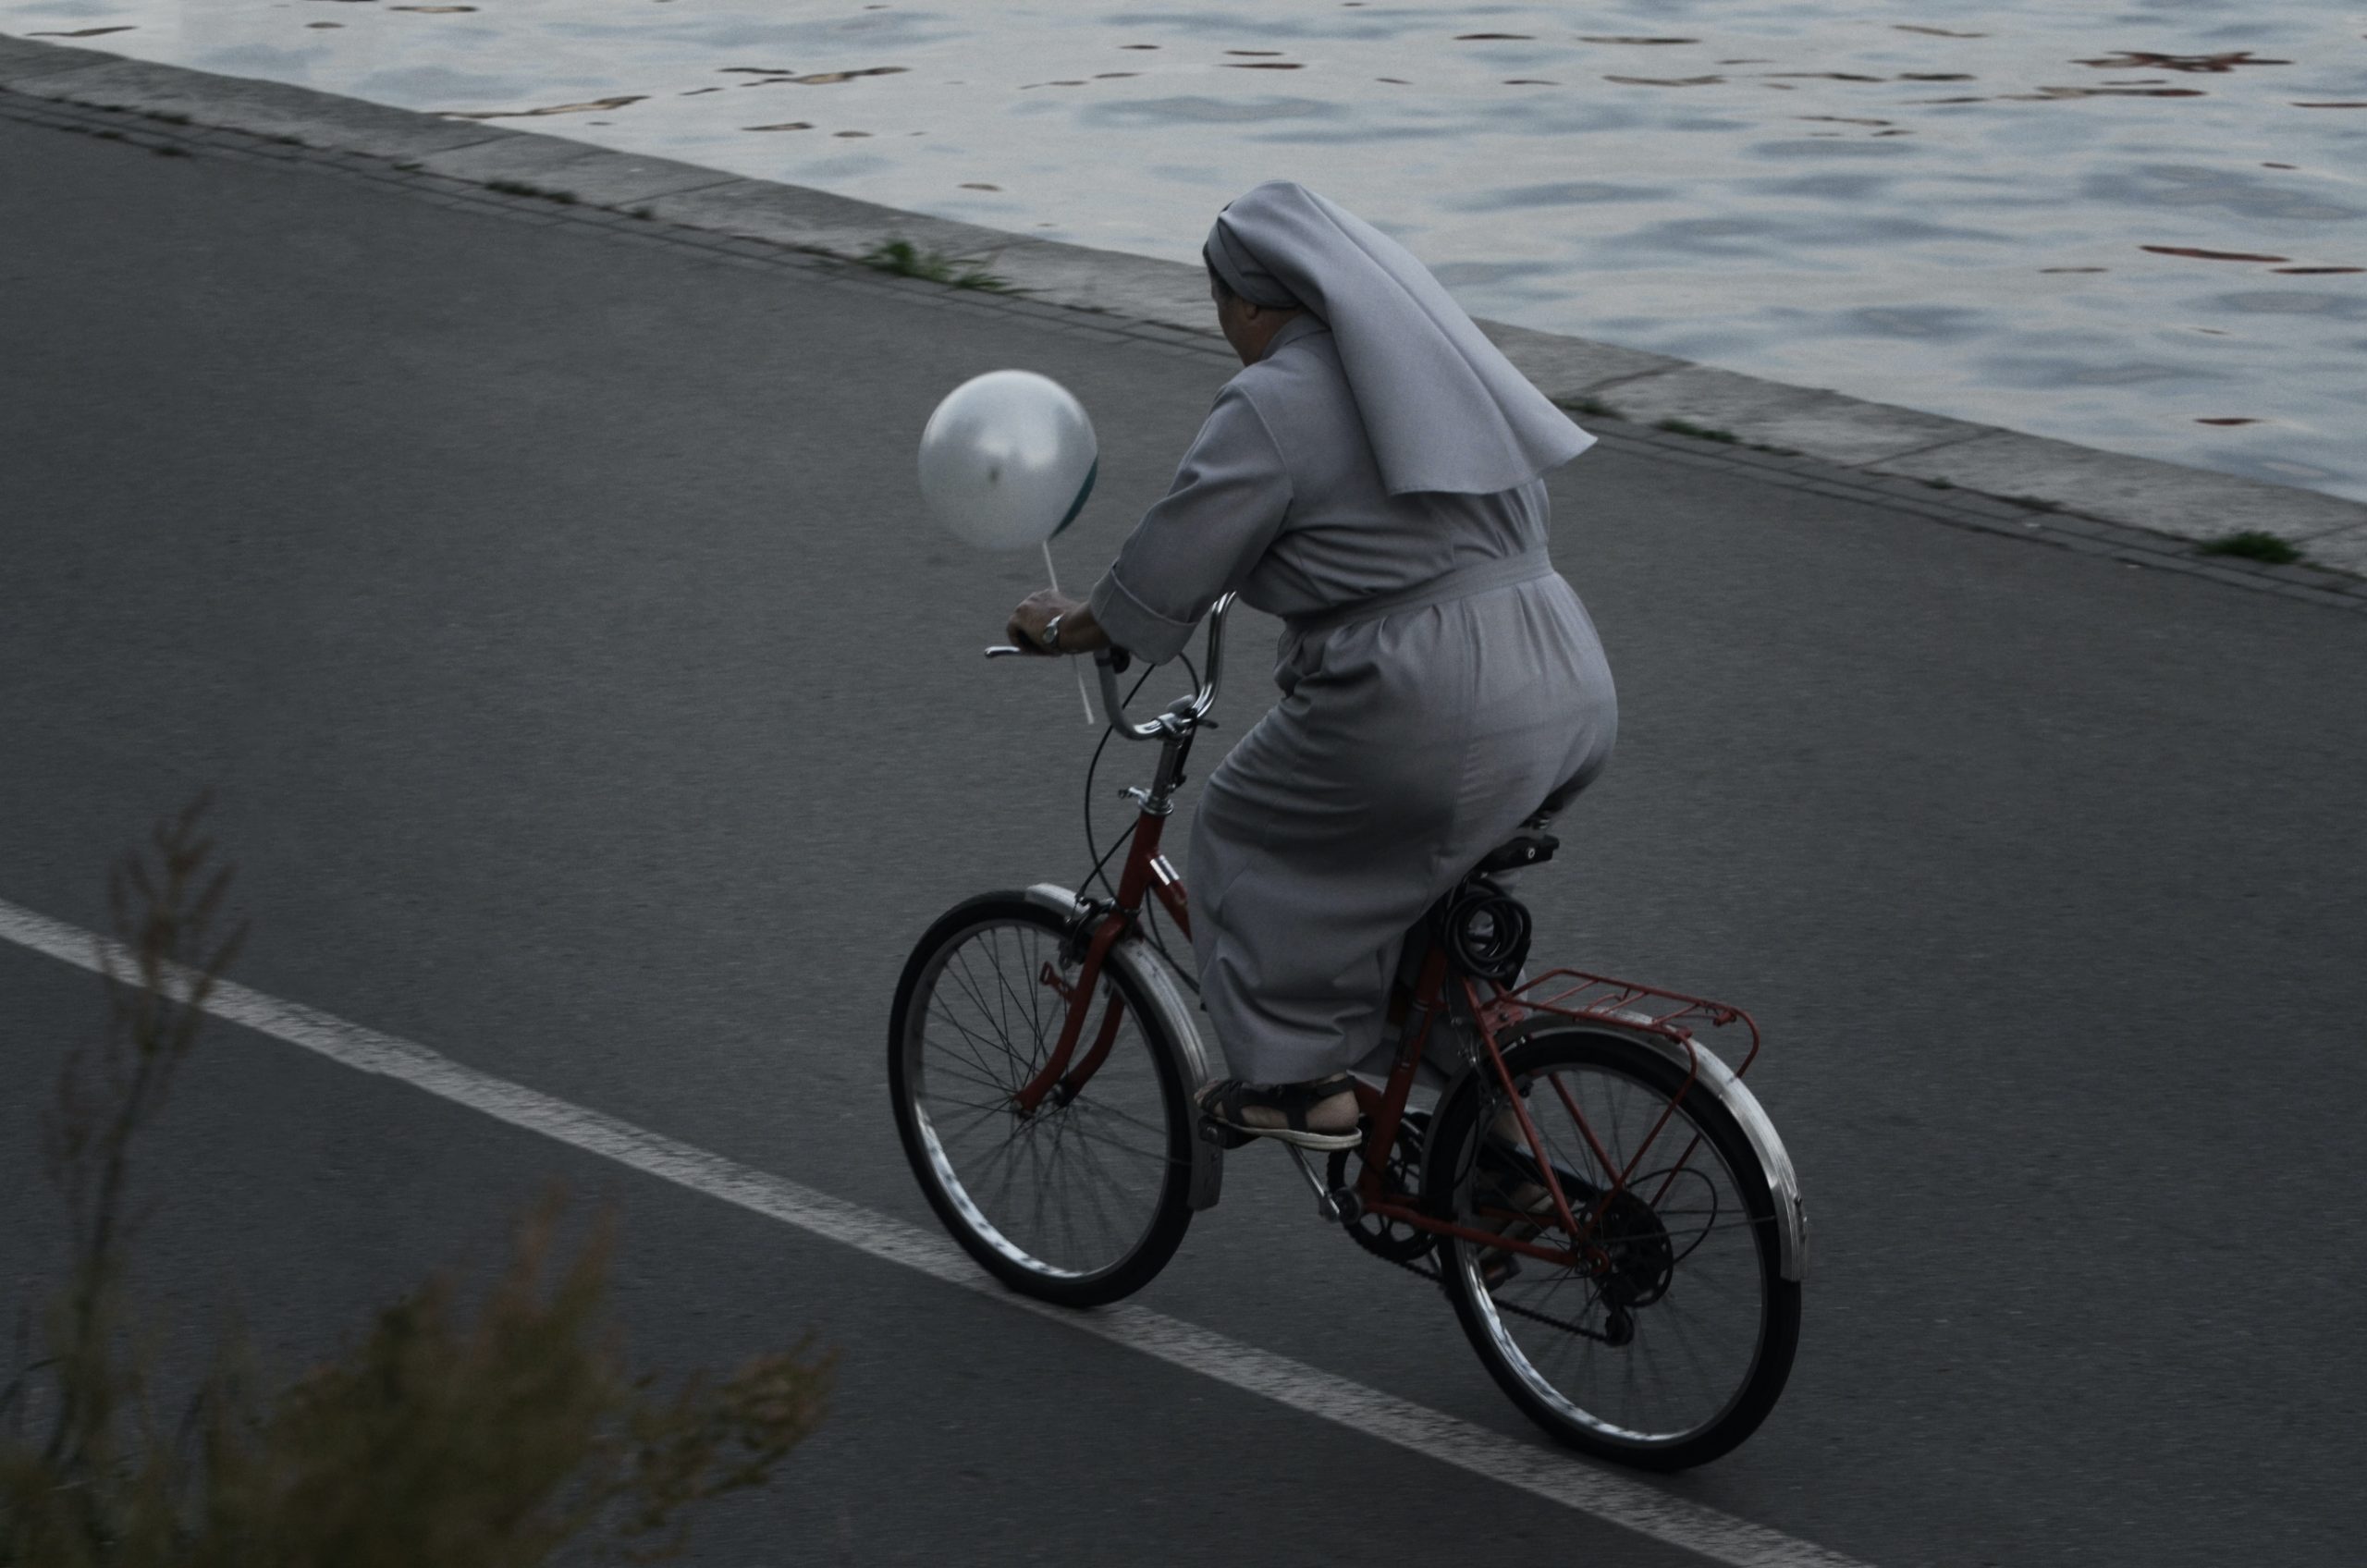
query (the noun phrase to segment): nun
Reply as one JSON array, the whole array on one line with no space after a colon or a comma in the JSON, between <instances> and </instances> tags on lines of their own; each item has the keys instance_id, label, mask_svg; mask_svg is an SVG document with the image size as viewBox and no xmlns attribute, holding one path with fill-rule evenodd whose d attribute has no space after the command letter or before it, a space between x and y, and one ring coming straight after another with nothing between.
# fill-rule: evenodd
<instances>
[{"instance_id":1,"label":"nun","mask_svg":"<svg viewBox=\"0 0 2367 1568\"><path fill-rule=\"evenodd\" d=\"M1009 622L1012 641L1044 653L1082 654L1114 644L1154 663L1176 656L1216 598L1230 591L1284 621L1275 670L1282 699L1208 777L1191 838L1188 873L1203 1001L1233 1075L1203 1091L1204 1112L1229 1128L1321 1150L1355 1146L1359 1115L1348 1071L1380 1047L1389 992L1404 935L1429 907L1528 818L1564 804L1607 764L1617 727L1613 682L1588 612L1547 558L1549 500L1543 477L1593 443L1495 349L1417 258L1369 224L1294 182L1267 182L1224 208L1203 248L1220 326L1245 366L1220 392L1165 497L1148 510L1085 602L1045 590L1023 601Z\"/></svg>"}]
</instances>

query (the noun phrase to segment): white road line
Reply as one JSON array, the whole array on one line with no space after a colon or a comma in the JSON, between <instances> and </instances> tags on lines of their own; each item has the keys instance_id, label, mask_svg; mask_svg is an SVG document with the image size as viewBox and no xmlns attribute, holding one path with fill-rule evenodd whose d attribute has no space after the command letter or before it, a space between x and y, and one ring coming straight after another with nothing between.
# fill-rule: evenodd
<instances>
[{"instance_id":1,"label":"white road line","mask_svg":"<svg viewBox=\"0 0 2367 1568\"><path fill-rule=\"evenodd\" d=\"M1537 1444L1522 1442L1146 1308L1124 1305L1085 1314L1047 1305L1010 1293L944 1237L459 1063L430 1049L226 981L207 1001L209 1013L366 1072L395 1078L431 1094L691 1189L1219 1380L1306 1414L1524 1491L1735 1568L1866 1568L1857 1561L1590 1465ZM102 973L102 953L122 950L95 934L0 900L0 937L84 969Z\"/></svg>"}]
</instances>

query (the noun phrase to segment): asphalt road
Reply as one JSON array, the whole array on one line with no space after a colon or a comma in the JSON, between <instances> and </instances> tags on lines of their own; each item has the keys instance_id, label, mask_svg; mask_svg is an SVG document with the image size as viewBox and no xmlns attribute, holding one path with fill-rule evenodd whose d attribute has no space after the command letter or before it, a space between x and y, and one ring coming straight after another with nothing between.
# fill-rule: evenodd
<instances>
[{"instance_id":1,"label":"asphalt road","mask_svg":"<svg viewBox=\"0 0 2367 1568\"><path fill-rule=\"evenodd\" d=\"M937 538L917 514L910 455L926 410L961 377L1011 364L1059 376L1096 414L1104 479L1062 561L1082 583L1169 475L1222 369L1000 314L714 265L595 233L525 227L354 183L0 126L0 899L103 926L103 868L157 815L209 784L254 934L240 980L855 1202L924 1221L884 1101L884 1020L896 968L930 917L968 891L1080 874L1079 775L1091 741L1063 674L975 658L1034 570ZM1784 1404L1746 1449L1665 1488L1877 1565L2352 1563L2367 1518L2358 1465L2367 989L2367 620L1606 448L1557 476L1555 556L1593 608L1622 685L1623 739L1611 774L1564 819L1564 857L1523 889L1568 956L1751 1007L1771 1042L1754 1080L1802 1169L1817 1235L1802 1354ZM283 1356L315 1354L428 1268L490 1256L508 1218L555 1176L620 1206L619 1309L650 1360L718 1364L814 1327L846 1354L840 1410L775 1492L720 1511L699 1561L1311 1562L1461 1556L1657 1565L1685 1554L255 1036L217 1030L151 1148L147 1289L184 1331L235 1303ZM1281 1158L1242 1158L1147 1305L1501 1431L1523 1435L1433 1295L1324 1232ZM62 1044L97 1023L94 983L50 961L0 948L0 1272L10 1291L39 1289L53 1256L34 1128ZM1237 628L1226 735L1259 710L1266 625Z\"/></svg>"}]
</instances>

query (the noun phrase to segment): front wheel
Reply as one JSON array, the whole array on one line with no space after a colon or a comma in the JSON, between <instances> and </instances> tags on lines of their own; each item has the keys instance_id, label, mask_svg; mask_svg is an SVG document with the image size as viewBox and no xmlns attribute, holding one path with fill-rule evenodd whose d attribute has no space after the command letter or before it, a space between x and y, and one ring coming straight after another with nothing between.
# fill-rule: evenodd
<instances>
[{"instance_id":1,"label":"front wheel","mask_svg":"<svg viewBox=\"0 0 2367 1568\"><path fill-rule=\"evenodd\" d=\"M1425 1205L1462 1227L1578 1256L1571 1267L1466 1237L1441 1238L1441 1278L1469 1340L1502 1390L1558 1440L1605 1459L1656 1469L1681 1469L1721 1456L1750 1435L1776 1403L1794 1359L1800 1322L1800 1284L1782 1278L1776 1213L1767 1175L1737 1121L1701 1079L1634 1040L1555 1022L1516 1037L1503 1047L1504 1063L1580 1230L1574 1248L1501 1081L1485 1066L1442 1112L1429 1140Z\"/></svg>"},{"instance_id":2,"label":"front wheel","mask_svg":"<svg viewBox=\"0 0 2367 1568\"><path fill-rule=\"evenodd\" d=\"M1014 1098L1055 1049L1080 966L1068 959L1065 921L1015 891L971 899L942 916L916 944L896 992L890 1025L889 1082L899 1136L926 1196L958 1243L1006 1284L1030 1296L1073 1307L1107 1304L1140 1289L1172 1257L1189 1223L1193 1122L1181 1048L1122 965L1108 961L1071 1065L1085 1060L1110 1008L1119 1011L1113 1047L1073 1099L1049 1095L1032 1114L1021 1114Z\"/></svg>"}]
</instances>

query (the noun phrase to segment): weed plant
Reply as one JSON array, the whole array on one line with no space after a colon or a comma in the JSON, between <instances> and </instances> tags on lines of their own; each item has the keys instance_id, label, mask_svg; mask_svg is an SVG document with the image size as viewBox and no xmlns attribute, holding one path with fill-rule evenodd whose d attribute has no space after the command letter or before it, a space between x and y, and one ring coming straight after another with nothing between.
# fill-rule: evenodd
<instances>
[{"instance_id":1,"label":"weed plant","mask_svg":"<svg viewBox=\"0 0 2367 1568\"><path fill-rule=\"evenodd\" d=\"M857 258L864 264L896 276L914 277L955 288L1001 292L1017 292L1008 281L976 263L949 257L939 251L923 251L907 240L897 239L881 243Z\"/></svg>"},{"instance_id":2,"label":"weed plant","mask_svg":"<svg viewBox=\"0 0 2367 1568\"><path fill-rule=\"evenodd\" d=\"M2208 556L2231 557L2259 561L2267 564L2291 564L2301 560L2303 552L2289 542L2275 534L2260 531L2239 531L2205 542L2197 547L2198 553Z\"/></svg>"},{"instance_id":3,"label":"weed plant","mask_svg":"<svg viewBox=\"0 0 2367 1568\"><path fill-rule=\"evenodd\" d=\"M379 1313L356 1342L295 1379L270 1389L237 1334L225 1334L178 1420L156 1412L128 1284L132 1147L164 1108L245 930L221 927L230 868L212 869L202 800L158 827L148 852L125 857L110 878L117 941L101 945L109 1027L67 1057L45 1132L50 1175L67 1210L70 1248L63 1287L40 1317L43 1355L33 1360L31 1306L21 1319L19 1368L0 1391L0 1568L532 1568L556 1560L651 1562L678 1553L693 1504L767 1482L825 1415L834 1360L807 1341L719 1377L694 1373L668 1394L629 1369L604 1305L613 1232L605 1221L566 1257L557 1241L562 1199L549 1196L518 1225L508 1268L472 1307L453 1276L441 1273Z\"/></svg>"}]
</instances>

